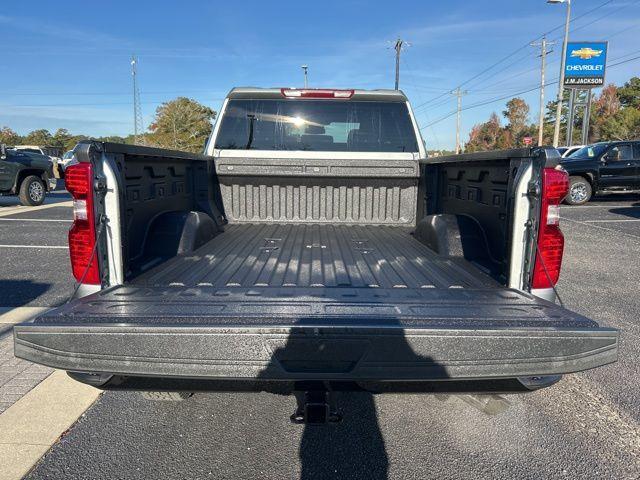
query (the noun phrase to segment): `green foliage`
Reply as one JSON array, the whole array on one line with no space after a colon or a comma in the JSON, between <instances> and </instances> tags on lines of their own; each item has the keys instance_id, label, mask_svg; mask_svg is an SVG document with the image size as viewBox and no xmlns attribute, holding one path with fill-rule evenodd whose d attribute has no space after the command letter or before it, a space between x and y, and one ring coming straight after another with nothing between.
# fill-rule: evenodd
<instances>
[{"instance_id":1,"label":"green foliage","mask_svg":"<svg viewBox=\"0 0 640 480\"><path fill-rule=\"evenodd\" d=\"M628 107L620 110L614 115L608 118L602 123L600 129L601 133L600 140L628 140L640 138L640 109L632 107Z\"/></svg>"},{"instance_id":2,"label":"green foliage","mask_svg":"<svg viewBox=\"0 0 640 480\"><path fill-rule=\"evenodd\" d=\"M152 145L161 147L194 152L202 152L204 144L212 129L212 121L215 117L216 112L194 100L183 97L162 104L157 110L154 122L150 127L150 132L139 135L139 143L146 145ZM104 142L134 144L134 135L129 135L125 137L117 136L92 137L85 135L75 135L62 127L53 133L45 129L35 130L24 136L20 136L8 126L0 127L0 142L9 145L25 144L58 148L63 153L74 148L79 141L91 139Z\"/></svg>"},{"instance_id":3,"label":"green foliage","mask_svg":"<svg viewBox=\"0 0 640 480\"><path fill-rule=\"evenodd\" d=\"M507 109L503 111L503 115L508 122L507 127L506 127L510 132L514 140L517 142L522 139L522 133L527 127L528 118L530 109L527 103L521 98L516 97L508 101L506 105Z\"/></svg>"},{"instance_id":4,"label":"green foliage","mask_svg":"<svg viewBox=\"0 0 640 480\"><path fill-rule=\"evenodd\" d=\"M524 137L528 136L537 137L537 126L528 124L529 108L528 104L521 98L513 98L507 102L506 109L502 113L508 123L503 127L497 114L493 113L487 122L477 125L471 131L469 140L465 147L465 152L473 152L491 150L499 150L524 146Z\"/></svg>"},{"instance_id":5,"label":"green foliage","mask_svg":"<svg viewBox=\"0 0 640 480\"><path fill-rule=\"evenodd\" d=\"M456 153L452 150L448 150L445 149L441 150L427 150L427 153L426 151L428 157L433 157L446 156L455 154Z\"/></svg>"},{"instance_id":6,"label":"green foliage","mask_svg":"<svg viewBox=\"0 0 640 480\"><path fill-rule=\"evenodd\" d=\"M0 130L0 144L3 144L12 146L20 143L21 137L17 133L7 126L3 126Z\"/></svg>"},{"instance_id":7,"label":"green foliage","mask_svg":"<svg viewBox=\"0 0 640 480\"><path fill-rule=\"evenodd\" d=\"M61 149L63 153L72 148L76 144L73 141L73 137L68 130L61 128L56 131L53 135L49 144L51 146L56 147Z\"/></svg>"},{"instance_id":8,"label":"green foliage","mask_svg":"<svg viewBox=\"0 0 640 480\"><path fill-rule=\"evenodd\" d=\"M640 109L640 77L633 77L621 87L618 90L618 95L621 105L626 108L631 107L631 108Z\"/></svg>"},{"instance_id":9,"label":"green foliage","mask_svg":"<svg viewBox=\"0 0 640 480\"><path fill-rule=\"evenodd\" d=\"M150 127L151 133L144 137L145 141L152 145L164 148L194 152L202 152L206 140L211 133L212 121L217 113L210 108L194 100L184 97L180 97L164 104L157 108L154 121Z\"/></svg>"},{"instance_id":10,"label":"green foliage","mask_svg":"<svg viewBox=\"0 0 640 480\"><path fill-rule=\"evenodd\" d=\"M510 134L506 129L502 127L498 116L494 111L487 122L474 126L470 134L470 138L465 147L465 152L475 152L508 148L511 142L510 138Z\"/></svg>"},{"instance_id":11,"label":"green foliage","mask_svg":"<svg viewBox=\"0 0 640 480\"><path fill-rule=\"evenodd\" d=\"M640 138L640 78L634 76L620 88L611 84L603 88L599 95L593 97L589 126L589 142L609 140L628 140ZM473 127L466 148L468 152L521 147L525 136L533 136L535 144L538 137L538 125L527 123L529 107L521 98L513 98L507 102L503 115L508 122L506 126L502 127L496 114L492 114L489 120ZM557 105L557 101L549 101L546 106L545 119L543 127L543 145L552 145ZM565 89L561 120L561 144L564 144L563 135L566 130L570 90ZM581 142L581 132L583 119L578 111L572 140L565 143L576 144Z\"/></svg>"},{"instance_id":12,"label":"green foliage","mask_svg":"<svg viewBox=\"0 0 640 480\"><path fill-rule=\"evenodd\" d=\"M45 129L39 129L31 132L25 136L22 140L23 144L31 145L44 146L50 145L53 137L49 131Z\"/></svg>"}]
</instances>

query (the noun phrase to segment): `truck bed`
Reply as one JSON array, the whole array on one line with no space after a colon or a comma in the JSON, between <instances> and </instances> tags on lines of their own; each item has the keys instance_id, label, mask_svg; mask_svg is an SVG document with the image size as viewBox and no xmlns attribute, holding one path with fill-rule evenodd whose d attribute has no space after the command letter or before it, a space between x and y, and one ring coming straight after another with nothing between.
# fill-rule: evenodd
<instances>
[{"instance_id":1,"label":"truck bed","mask_svg":"<svg viewBox=\"0 0 640 480\"><path fill-rule=\"evenodd\" d=\"M465 262L439 256L412 236L410 228L394 226L339 225L317 224L233 224L225 226L225 231L192 254L176 257L135 280L135 285L160 286L251 288L256 287L282 287L317 288L321 287L403 289L493 288L497 286L492 279Z\"/></svg>"},{"instance_id":2,"label":"truck bed","mask_svg":"<svg viewBox=\"0 0 640 480\"><path fill-rule=\"evenodd\" d=\"M507 289L492 278L505 278L510 259L508 223L515 173L523 160L533 156L529 150L482 154L445 159L443 164L425 166L425 193L418 192L421 175L417 161L390 166L382 159L350 162L321 159L217 159L215 172L210 158L140 147L100 144L105 166L121 174L123 208L120 235L109 242L122 247L122 260L115 261L107 250L102 257L123 270L121 279L116 269L104 272L115 279L109 287L45 313L14 328L16 357L70 371L135 376L225 379L376 381L383 382L522 377L564 374L611 363L617 359L618 332L522 290ZM480 256L452 250L452 257L437 254L411 234L426 214L471 216L491 240ZM211 218L199 249L176 257L184 231L174 221L196 212ZM425 195L428 209L422 213L417 195ZM90 144L82 161L93 159Z\"/></svg>"},{"instance_id":3,"label":"truck bed","mask_svg":"<svg viewBox=\"0 0 640 480\"><path fill-rule=\"evenodd\" d=\"M464 328L525 327L580 328L598 326L595 322L519 291L507 289L463 259L442 257L413 237L411 228L395 226L304 224L231 224L221 233L191 254L177 256L122 286L109 289L59 309L55 319L64 323L74 323L81 319L101 323L124 321L131 324L270 325L313 322L320 318L323 324L391 324L399 326L427 325L431 327Z\"/></svg>"}]
</instances>

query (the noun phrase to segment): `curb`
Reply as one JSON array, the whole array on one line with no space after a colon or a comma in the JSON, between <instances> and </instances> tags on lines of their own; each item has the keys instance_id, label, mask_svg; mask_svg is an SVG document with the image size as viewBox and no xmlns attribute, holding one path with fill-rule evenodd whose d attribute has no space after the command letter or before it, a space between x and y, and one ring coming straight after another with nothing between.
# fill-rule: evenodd
<instances>
[{"instance_id":1,"label":"curb","mask_svg":"<svg viewBox=\"0 0 640 480\"><path fill-rule=\"evenodd\" d=\"M0 480L13 480L20 479L28 473L37 462L101 395L101 391L93 387L74 381L63 371L57 370L0 415L0 466Z\"/></svg>"}]
</instances>

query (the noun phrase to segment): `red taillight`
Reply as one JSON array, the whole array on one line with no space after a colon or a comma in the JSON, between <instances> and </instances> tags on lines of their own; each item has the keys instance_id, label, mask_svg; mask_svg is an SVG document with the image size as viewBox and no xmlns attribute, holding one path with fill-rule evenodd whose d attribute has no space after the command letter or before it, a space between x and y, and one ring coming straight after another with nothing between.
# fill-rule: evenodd
<instances>
[{"instance_id":1,"label":"red taillight","mask_svg":"<svg viewBox=\"0 0 640 480\"><path fill-rule=\"evenodd\" d=\"M559 204L568 193L568 175L566 171L552 168L544 168L542 179L542 193L538 244L532 282L532 289L550 288L555 286L559 278L561 268L564 245L564 238L559 226Z\"/></svg>"},{"instance_id":2,"label":"red taillight","mask_svg":"<svg viewBox=\"0 0 640 480\"><path fill-rule=\"evenodd\" d=\"M78 282L89 284L100 284L100 277L98 261L94 251L96 241L94 208L93 201L93 173L91 163L79 163L68 166L65 172L65 184L67 189L73 197L73 205L74 221L69 233L69 248L72 270L74 276Z\"/></svg>"},{"instance_id":3,"label":"red taillight","mask_svg":"<svg viewBox=\"0 0 640 480\"><path fill-rule=\"evenodd\" d=\"M351 98L354 94L354 90L318 89L304 89L282 88L280 93L284 96L290 98L324 98L347 99Z\"/></svg>"}]
</instances>

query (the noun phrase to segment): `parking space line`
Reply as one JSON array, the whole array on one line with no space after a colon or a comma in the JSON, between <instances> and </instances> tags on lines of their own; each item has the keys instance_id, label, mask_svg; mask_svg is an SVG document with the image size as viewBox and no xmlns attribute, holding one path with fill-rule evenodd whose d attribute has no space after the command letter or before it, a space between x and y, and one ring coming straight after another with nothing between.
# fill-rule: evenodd
<instances>
[{"instance_id":1,"label":"parking space line","mask_svg":"<svg viewBox=\"0 0 640 480\"><path fill-rule=\"evenodd\" d=\"M607 205L588 205L568 206L564 206L560 209L571 211L572 210L588 208L632 208L636 208L640 209L640 205L618 204L611 204Z\"/></svg>"},{"instance_id":2,"label":"parking space line","mask_svg":"<svg viewBox=\"0 0 640 480\"><path fill-rule=\"evenodd\" d=\"M69 223L73 221L74 220L64 219L42 219L14 218L0 218L0 222L6 222L10 221L17 222L57 222L57 223L61 222L65 222Z\"/></svg>"},{"instance_id":3,"label":"parking space line","mask_svg":"<svg viewBox=\"0 0 640 480\"><path fill-rule=\"evenodd\" d=\"M68 246L53 246L31 245L0 245L0 248L25 248L46 249L68 249Z\"/></svg>"},{"instance_id":4,"label":"parking space line","mask_svg":"<svg viewBox=\"0 0 640 480\"><path fill-rule=\"evenodd\" d=\"M0 324L17 324L26 321L51 308L52 307L0 307Z\"/></svg>"},{"instance_id":5,"label":"parking space line","mask_svg":"<svg viewBox=\"0 0 640 480\"><path fill-rule=\"evenodd\" d=\"M3 460L0 475L0 480L19 479L26 475L38 461L60 437L63 433L71 427L78 419L99 397L101 392L95 388L75 381L68 377L64 371L57 370L0 415L0 431L3 432L0 438L0 456Z\"/></svg>"},{"instance_id":6,"label":"parking space line","mask_svg":"<svg viewBox=\"0 0 640 480\"><path fill-rule=\"evenodd\" d=\"M73 201L65 201L53 203L32 207L19 206L8 210L0 210L0 217L4 217L12 215L19 213L27 212L31 212L43 210L50 208L57 207L73 207Z\"/></svg>"},{"instance_id":7,"label":"parking space line","mask_svg":"<svg viewBox=\"0 0 640 480\"><path fill-rule=\"evenodd\" d=\"M621 235L628 236L633 238L640 239L640 236L629 233L619 230L598 225L591 223L587 223L584 221L580 221L572 219L565 217L561 217L562 220L580 224L586 226L593 228L604 230L615 233L617 235Z\"/></svg>"},{"instance_id":8,"label":"parking space line","mask_svg":"<svg viewBox=\"0 0 640 480\"><path fill-rule=\"evenodd\" d=\"M620 219L616 220L610 219L605 219L603 220L584 220L584 223L609 223L630 222L639 222L640 220L640 219Z\"/></svg>"}]
</instances>

